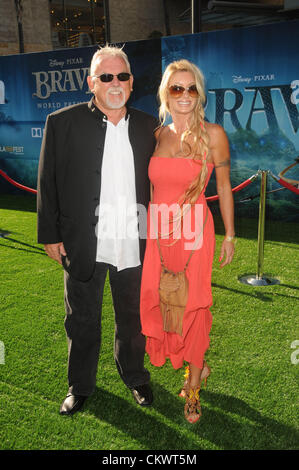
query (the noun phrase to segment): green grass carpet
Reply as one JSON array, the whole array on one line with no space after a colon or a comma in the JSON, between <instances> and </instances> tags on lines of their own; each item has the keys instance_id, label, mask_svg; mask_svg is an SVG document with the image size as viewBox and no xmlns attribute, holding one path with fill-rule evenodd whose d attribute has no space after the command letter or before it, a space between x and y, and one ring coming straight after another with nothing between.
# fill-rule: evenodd
<instances>
[{"instance_id":1,"label":"green grass carpet","mask_svg":"<svg viewBox=\"0 0 299 470\"><path fill-rule=\"evenodd\" d=\"M218 261L222 232L221 220L215 216L217 243L213 274L213 321L210 346L206 358L212 370L207 389L203 389L201 395L202 417L199 423L192 425L186 422L183 415L184 401L177 396L183 381L184 369L174 371L168 361L161 369L153 367L146 356L146 367L150 370L155 399L152 408L144 409L137 406L118 376L113 357L114 322L109 285L106 284L103 309L103 333L96 392L86 403L83 411L70 418L58 415L59 407L67 391L67 348L64 328L63 275L61 267L45 255L41 246L36 243L35 197L0 196L0 232L8 232L0 241L0 339L2 347L2 362L0 366L0 448L13 450L22 449L148 450L253 449L295 449L299 447L298 404L299 364L291 363L292 343L299 339L298 316L299 281L297 272L299 248L298 244L299 224L266 223L264 273L280 279L280 286L252 287L240 283L237 277L249 273L256 273L257 255L257 220L247 219L236 220L238 240L233 264L221 270Z\"/></svg>"}]
</instances>

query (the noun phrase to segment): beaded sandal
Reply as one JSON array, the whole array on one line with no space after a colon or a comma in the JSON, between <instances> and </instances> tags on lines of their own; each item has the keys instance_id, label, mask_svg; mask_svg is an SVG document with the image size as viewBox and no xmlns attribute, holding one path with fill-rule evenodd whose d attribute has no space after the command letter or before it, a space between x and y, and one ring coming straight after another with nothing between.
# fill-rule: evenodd
<instances>
[{"instance_id":1,"label":"beaded sandal","mask_svg":"<svg viewBox=\"0 0 299 470\"><path fill-rule=\"evenodd\" d=\"M200 386L196 388L189 388L189 389L186 396L186 403L184 409L184 413L185 417L188 422L193 423L197 422L200 418L202 413L201 412L200 398L199 395L200 390Z\"/></svg>"},{"instance_id":2,"label":"beaded sandal","mask_svg":"<svg viewBox=\"0 0 299 470\"><path fill-rule=\"evenodd\" d=\"M188 365L185 370L184 378L185 378L184 384L179 396L183 398L186 398L187 392L188 394L190 375L190 370ZM204 361L203 364L203 368L201 373L200 384L204 379L204 384L206 388L207 385L207 380L210 375L211 371L211 370L206 361Z\"/></svg>"},{"instance_id":3,"label":"beaded sandal","mask_svg":"<svg viewBox=\"0 0 299 470\"><path fill-rule=\"evenodd\" d=\"M188 390L189 388L189 378L190 372L189 367L188 365L185 369L184 379L185 379L182 390L181 391L179 395L180 397L185 398Z\"/></svg>"}]
</instances>

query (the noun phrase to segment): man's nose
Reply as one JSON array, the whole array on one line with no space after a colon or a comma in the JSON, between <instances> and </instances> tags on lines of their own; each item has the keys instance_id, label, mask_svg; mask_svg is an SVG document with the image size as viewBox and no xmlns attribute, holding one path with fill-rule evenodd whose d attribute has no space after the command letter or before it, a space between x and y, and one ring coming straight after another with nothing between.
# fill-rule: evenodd
<instances>
[{"instance_id":1,"label":"man's nose","mask_svg":"<svg viewBox=\"0 0 299 470\"><path fill-rule=\"evenodd\" d=\"M111 85L118 86L119 86L120 82L117 75L113 75L113 79L111 83L113 84Z\"/></svg>"}]
</instances>

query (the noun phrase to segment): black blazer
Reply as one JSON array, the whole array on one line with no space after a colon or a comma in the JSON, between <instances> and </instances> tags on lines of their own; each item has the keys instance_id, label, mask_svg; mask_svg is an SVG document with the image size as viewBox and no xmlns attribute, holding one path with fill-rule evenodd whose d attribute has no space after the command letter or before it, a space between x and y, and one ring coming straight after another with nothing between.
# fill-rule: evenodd
<instances>
[{"instance_id":1,"label":"black blazer","mask_svg":"<svg viewBox=\"0 0 299 470\"><path fill-rule=\"evenodd\" d=\"M95 267L97 240L95 229L98 221L97 208L99 202L101 183L101 171L106 129L106 116L91 102L78 104L57 111L48 115L41 150L38 174L37 212L38 218L38 243L47 244L63 242L68 256L62 259L64 268L75 278L84 281L88 280L92 275ZM136 109L128 108L127 117L129 116L129 139L133 150L135 170L136 195L137 203L148 207L150 193L148 175L148 165L155 146L154 131L158 124L156 118ZM146 239L140 239L140 257L143 262Z\"/></svg>"}]
</instances>

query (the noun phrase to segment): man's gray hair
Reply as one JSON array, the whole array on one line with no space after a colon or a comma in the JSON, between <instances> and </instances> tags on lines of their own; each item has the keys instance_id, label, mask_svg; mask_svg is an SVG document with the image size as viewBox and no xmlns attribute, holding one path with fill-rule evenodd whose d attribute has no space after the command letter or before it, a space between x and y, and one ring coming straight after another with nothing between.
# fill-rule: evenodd
<instances>
[{"instance_id":1,"label":"man's gray hair","mask_svg":"<svg viewBox=\"0 0 299 470\"><path fill-rule=\"evenodd\" d=\"M113 46L106 45L106 46L101 48L95 52L92 58L90 66L90 76L93 76L96 65L96 63L99 59L100 58L104 56L109 57L119 57L123 59L127 66L129 74L130 72L131 74L131 69L129 61L127 56L125 52L120 48Z\"/></svg>"}]
</instances>

